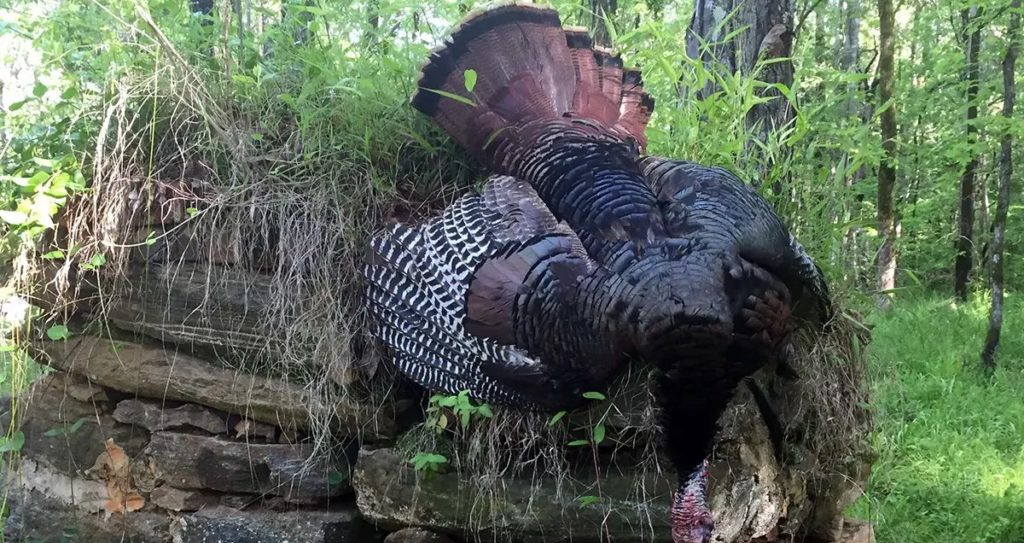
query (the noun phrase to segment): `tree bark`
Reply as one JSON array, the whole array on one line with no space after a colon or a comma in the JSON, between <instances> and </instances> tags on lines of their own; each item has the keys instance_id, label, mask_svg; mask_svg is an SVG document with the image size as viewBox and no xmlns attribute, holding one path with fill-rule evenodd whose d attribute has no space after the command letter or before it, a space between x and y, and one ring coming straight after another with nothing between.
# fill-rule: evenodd
<instances>
[{"instance_id":1,"label":"tree bark","mask_svg":"<svg viewBox=\"0 0 1024 543\"><path fill-rule=\"evenodd\" d=\"M884 155L879 166L878 177L877 209L878 229L882 242L878 255L879 277L879 291L878 304L880 308L887 309L891 302L888 292L895 288L896 260L894 245L895 229L893 203L893 192L896 176L896 146L897 128L895 107L893 102L894 86L895 24L895 13L892 0L878 0L878 7L880 23L879 86L879 106L883 109L880 117L882 144Z\"/></svg>"},{"instance_id":2,"label":"tree bark","mask_svg":"<svg viewBox=\"0 0 1024 543\"><path fill-rule=\"evenodd\" d=\"M310 25L313 19L313 14L304 9L289 9L289 4L283 3L281 9L281 21L290 28L292 33L293 39L295 44L303 44L308 43L311 38L311 32ZM315 6L315 0L305 0L302 5L307 8Z\"/></svg>"},{"instance_id":3,"label":"tree bark","mask_svg":"<svg viewBox=\"0 0 1024 543\"><path fill-rule=\"evenodd\" d=\"M737 72L754 77L765 83L792 87L794 70L791 60L793 40L792 0L697 0L686 38L687 55L693 59L700 59L709 71L731 75ZM747 113L746 123L748 130L763 142L775 131L791 123L794 117L793 107L777 89L765 86L759 95L774 98L764 103L756 105ZM702 99L719 90L712 79L701 89L697 90L696 97ZM722 39L732 35L730 40ZM752 144L749 149L758 148ZM766 171L771 164L765 164Z\"/></svg>"},{"instance_id":4,"label":"tree bark","mask_svg":"<svg viewBox=\"0 0 1024 543\"><path fill-rule=\"evenodd\" d=\"M1010 188L1012 177L1012 152L1013 136L1008 124L1000 142L1000 161L997 204L993 225L993 232L991 244L991 278L992 300L989 322L985 343L981 354L982 366L987 372L994 370L996 363L996 354L1000 339L1003 314L1004 284L1004 269L1003 258L1006 223L1011 193ZM1015 65L1019 50L1020 16L1021 0L1014 0L1011 5L1011 11L1008 32L1008 46L1002 63L1003 83L1003 105L1002 114L1008 121L1012 119L1015 99Z\"/></svg>"},{"instance_id":5,"label":"tree bark","mask_svg":"<svg viewBox=\"0 0 1024 543\"><path fill-rule=\"evenodd\" d=\"M836 44L838 68L845 73L859 72L860 45L859 36L861 24L862 6L860 0L848 0L837 4L838 14L844 22L842 41ZM860 227L850 226L842 240L842 247L845 260L843 264L846 278L856 281L861 277L860 264L864 258L860 253L858 239L862 232ZM866 85L851 82L846 85L847 100L845 106L845 113L848 118L858 117L866 127L872 122L872 105L862 98ZM836 159L842 174L842 182L849 195L853 193L852 187L866 177L866 169L863 165L852 171L850 169L853 157L849 152L839 152ZM844 201L841 219L843 223L849 223L861 201Z\"/></svg>"},{"instance_id":6,"label":"tree bark","mask_svg":"<svg viewBox=\"0 0 1024 543\"><path fill-rule=\"evenodd\" d=\"M213 8L213 0L190 0L190 8L193 13L197 13L205 15L211 15Z\"/></svg>"},{"instance_id":7,"label":"tree bark","mask_svg":"<svg viewBox=\"0 0 1024 543\"><path fill-rule=\"evenodd\" d=\"M851 70L857 66L859 57L860 50L859 35L861 23L860 19L861 15L861 5L860 0L847 0L845 3L844 32L844 37L840 57L840 66L847 70Z\"/></svg>"},{"instance_id":8,"label":"tree bark","mask_svg":"<svg viewBox=\"0 0 1024 543\"><path fill-rule=\"evenodd\" d=\"M978 60L981 43L980 7L975 6L963 11L961 15L964 22L967 90L966 95L967 108L966 119L966 144L971 147L972 155L963 172L960 185L959 200L959 232L956 249L954 286L956 297L962 301L966 301L968 293L968 283L972 267L973 255L974 200L975 180L978 164L977 156L973 148L977 140L977 124L978 110L977 99L980 83L980 73Z\"/></svg>"},{"instance_id":9,"label":"tree bark","mask_svg":"<svg viewBox=\"0 0 1024 543\"><path fill-rule=\"evenodd\" d=\"M590 27L593 34L593 39L596 44L601 46L608 47L612 45L611 38L608 28L608 20L612 20L617 10L617 0L588 0L591 17L591 22Z\"/></svg>"}]
</instances>

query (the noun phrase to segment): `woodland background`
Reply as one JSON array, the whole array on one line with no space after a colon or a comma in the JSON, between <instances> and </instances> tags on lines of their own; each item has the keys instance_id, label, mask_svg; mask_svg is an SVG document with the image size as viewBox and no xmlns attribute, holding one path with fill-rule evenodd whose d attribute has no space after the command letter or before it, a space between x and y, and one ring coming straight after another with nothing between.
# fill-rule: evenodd
<instances>
[{"instance_id":1,"label":"woodland background","mask_svg":"<svg viewBox=\"0 0 1024 543\"><path fill-rule=\"evenodd\" d=\"M565 23L592 27L597 39L621 52L627 64L639 66L657 107L649 129L649 152L731 168L769 198L824 270L849 309L864 312L873 328L870 375L876 427L870 439L879 456L865 496L852 512L875 523L880 542L1024 542L1024 340L1019 331L1024 308L1018 295L1024 279L1024 213L1012 165L1020 163L1024 122L1013 111L1021 10L1020 1L902 0L664 0L556 0ZM349 227L336 235L355 254L370 228L384 217L421 217L481 180L482 170L407 106L422 59L476 3L373 0L343 2L238 0L62 2L8 0L0 9L0 250L4 263L0 381L10 396L42 372L22 345L33 325L54 340L68 333L58 314L38 310L29 276L44 263L72 262L84 274L108 266L103 246L60 244L61 209L119 167L146 180L201 166L188 158L198 152L220 157L199 173L230 187L245 187L257 174L263 183L317 188L330 209L365 210L344 218ZM760 43L744 42L745 31L768 13L787 13L788 30ZM126 126L118 148L133 160L112 159L105 146L113 126ZM12 428L0 447L15 455L23 438ZM989 330L993 306L1003 322L1000 344ZM147 231L134 245L150 246L164 233Z\"/></svg>"}]
</instances>

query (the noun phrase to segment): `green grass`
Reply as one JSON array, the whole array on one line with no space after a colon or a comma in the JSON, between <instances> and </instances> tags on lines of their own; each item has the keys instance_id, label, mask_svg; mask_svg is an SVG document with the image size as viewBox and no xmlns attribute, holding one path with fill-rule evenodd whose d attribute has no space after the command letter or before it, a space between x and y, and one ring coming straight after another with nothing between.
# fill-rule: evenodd
<instances>
[{"instance_id":1,"label":"green grass","mask_svg":"<svg viewBox=\"0 0 1024 543\"><path fill-rule=\"evenodd\" d=\"M1024 543L1024 338L1019 333L1024 316L1024 298L1008 296L998 370L990 379L978 372L978 358L987 323L987 300L978 299L962 305L934 297L901 301L890 314L873 316L874 331L870 371L877 427L872 441L879 455L866 496L854 506L854 513L874 521L878 543Z\"/></svg>"}]
</instances>

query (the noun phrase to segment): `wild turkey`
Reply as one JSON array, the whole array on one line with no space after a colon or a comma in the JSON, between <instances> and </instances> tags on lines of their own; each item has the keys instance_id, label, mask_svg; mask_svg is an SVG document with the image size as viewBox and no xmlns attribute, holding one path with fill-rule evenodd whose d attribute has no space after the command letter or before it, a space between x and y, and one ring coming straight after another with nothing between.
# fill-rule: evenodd
<instances>
[{"instance_id":1,"label":"wild turkey","mask_svg":"<svg viewBox=\"0 0 1024 543\"><path fill-rule=\"evenodd\" d=\"M578 406L583 392L604 388L628 360L640 358L657 366L666 452L681 476L671 509L674 542L706 543L714 526L705 498L707 460L720 416L740 381L781 353L791 329L795 299L819 308L828 307L828 291L819 269L764 200L726 170L640 155L654 102L643 90L639 71L624 68L619 58L592 45L584 29L563 28L555 10L525 5L507 5L470 16L428 60L411 103L496 173L478 194L461 197L439 217L417 227L395 225L371 240L371 257L365 269L368 309L375 318L374 333L392 349L397 369L426 388L454 393L465 389L484 401L522 408L557 410ZM466 70L477 72L476 86L467 91Z\"/></svg>"}]
</instances>

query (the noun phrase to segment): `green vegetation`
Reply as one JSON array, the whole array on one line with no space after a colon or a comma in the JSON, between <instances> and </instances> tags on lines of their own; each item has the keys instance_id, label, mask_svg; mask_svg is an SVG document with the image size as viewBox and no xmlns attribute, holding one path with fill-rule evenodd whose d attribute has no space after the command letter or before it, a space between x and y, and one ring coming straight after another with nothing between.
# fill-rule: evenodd
<instances>
[{"instance_id":1,"label":"green vegetation","mask_svg":"<svg viewBox=\"0 0 1024 543\"><path fill-rule=\"evenodd\" d=\"M469 391L465 390L456 395L435 394L430 397L426 411L426 419L424 424L427 428L431 428L438 433L442 433L451 426L452 430L460 429L464 431L468 429L472 420L483 418L489 418L493 416L490 406L486 403L478 403L469 397ZM457 425L452 421L457 421Z\"/></svg>"},{"instance_id":2,"label":"green vegetation","mask_svg":"<svg viewBox=\"0 0 1024 543\"><path fill-rule=\"evenodd\" d=\"M1001 365L990 378L977 370L977 350L983 339L988 303L980 296L961 306L944 297L924 296L899 302L889 314L875 314L870 369L876 428L873 444L879 455L869 484L868 493L854 508L856 514L874 521L879 543L1018 543L1024 538L1024 336L1008 333L1001 347ZM1017 295L1007 299L1007 320L1014 323L1024 319L1024 301Z\"/></svg>"}]
</instances>

